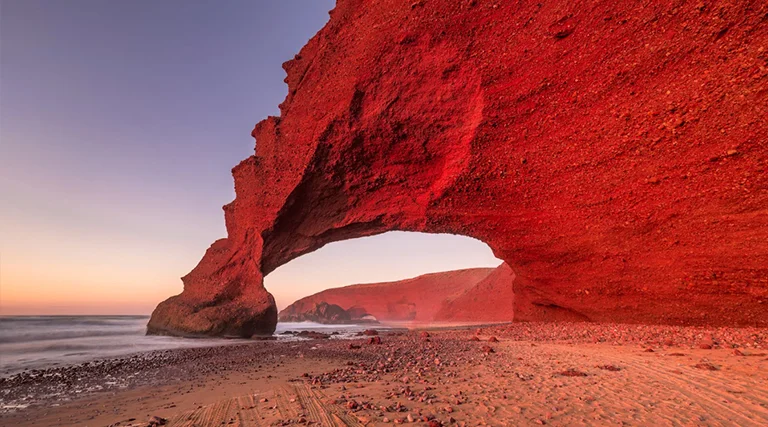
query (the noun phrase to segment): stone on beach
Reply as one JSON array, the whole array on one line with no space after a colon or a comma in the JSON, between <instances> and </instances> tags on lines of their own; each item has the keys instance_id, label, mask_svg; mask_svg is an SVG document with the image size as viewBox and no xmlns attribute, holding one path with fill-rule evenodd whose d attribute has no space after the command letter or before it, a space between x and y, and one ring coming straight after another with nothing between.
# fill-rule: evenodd
<instances>
[{"instance_id":1,"label":"stone on beach","mask_svg":"<svg viewBox=\"0 0 768 427\"><path fill-rule=\"evenodd\" d=\"M161 426L166 425L167 421L165 418L157 416L153 416L149 419L148 424L148 426L151 427Z\"/></svg>"}]
</instances>

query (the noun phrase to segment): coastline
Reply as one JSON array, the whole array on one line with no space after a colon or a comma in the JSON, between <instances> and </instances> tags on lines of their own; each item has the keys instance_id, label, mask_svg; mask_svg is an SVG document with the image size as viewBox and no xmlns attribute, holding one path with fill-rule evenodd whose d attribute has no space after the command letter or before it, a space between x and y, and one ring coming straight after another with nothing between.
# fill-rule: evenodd
<instances>
[{"instance_id":1,"label":"coastline","mask_svg":"<svg viewBox=\"0 0 768 427\"><path fill-rule=\"evenodd\" d=\"M768 329L746 328L716 328L599 324L515 323L486 327L415 330L406 332L380 332L381 344L367 344L369 337L349 340L258 341L221 346L172 349L31 372L1 379L3 412L0 423L10 425L146 425L152 415L174 420L202 411L218 423L230 421L225 413L211 409L240 396L252 402L239 410L249 418L237 421L241 425L284 425L319 420L328 414L368 425L386 424L408 419L474 425L480 420L492 425L524 423L572 424L622 422L638 424L679 420L705 425L721 423L759 424L768 420ZM501 342L488 342L493 335Z\"/></svg>"}]
</instances>

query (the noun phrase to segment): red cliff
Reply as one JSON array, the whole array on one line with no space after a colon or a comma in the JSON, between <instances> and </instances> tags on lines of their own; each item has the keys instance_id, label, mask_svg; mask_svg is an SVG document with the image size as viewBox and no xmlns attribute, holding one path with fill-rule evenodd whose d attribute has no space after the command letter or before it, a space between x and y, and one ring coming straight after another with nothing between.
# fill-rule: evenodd
<instances>
[{"instance_id":1,"label":"red cliff","mask_svg":"<svg viewBox=\"0 0 768 427\"><path fill-rule=\"evenodd\" d=\"M768 326L768 2L735 0L717 2L590 0L485 1L467 0L339 0L327 25L285 66L289 94L281 106L281 115L261 121L254 130L256 153L234 168L236 199L224 208L228 237L215 243L194 270L183 278L184 292L158 305L148 326L151 333L241 335L272 332L277 316L273 299L263 286L263 274L330 242L397 230L467 235L483 241L515 272L513 310L515 319L548 319L566 314L591 321Z\"/></svg>"},{"instance_id":2,"label":"red cliff","mask_svg":"<svg viewBox=\"0 0 768 427\"><path fill-rule=\"evenodd\" d=\"M372 315L379 321L434 321L436 314L444 304L473 287L488 276L495 269L487 268L477 268L428 274L400 281L354 285L326 290L298 300L279 313L279 321L288 321L308 312L312 312L315 306L322 303L337 305L348 311L363 312Z\"/></svg>"},{"instance_id":3,"label":"red cliff","mask_svg":"<svg viewBox=\"0 0 768 427\"><path fill-rule=\"evenodd\" d=\"M513 320L514 312L514 296L513 285L515 277L514 272L507 264L503 263L480 281L460 294L444 302L440 309L435 315L435 320L444 321L508 321Z\"/></svg>"}]
</instances>

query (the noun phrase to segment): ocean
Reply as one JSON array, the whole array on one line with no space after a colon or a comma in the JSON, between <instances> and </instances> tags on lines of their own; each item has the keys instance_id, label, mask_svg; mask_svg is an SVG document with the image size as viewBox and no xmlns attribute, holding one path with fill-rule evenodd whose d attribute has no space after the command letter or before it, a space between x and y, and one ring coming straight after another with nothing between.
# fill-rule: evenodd
<instances>
[{"instance_id":1,"label":"ocean","mask_svg":"<svg viewBox=\"0 0 768 427\"><path fill-rule=\"evenodd\" d=\"M145 335L149 316L0 316L0 376L9 376L21 371L71 365L99 359L119 357L136 353L185 347L202 347L234 344L251 341L242 339L190 338ZM383 329L378 325L330 325L305 322L301 323L279 323L275 334L279 340L294 340L298 338L282 332L309 330L327 333L338 333L331 338L348 338L367 328Z\"/></svg>"}]
</instances>

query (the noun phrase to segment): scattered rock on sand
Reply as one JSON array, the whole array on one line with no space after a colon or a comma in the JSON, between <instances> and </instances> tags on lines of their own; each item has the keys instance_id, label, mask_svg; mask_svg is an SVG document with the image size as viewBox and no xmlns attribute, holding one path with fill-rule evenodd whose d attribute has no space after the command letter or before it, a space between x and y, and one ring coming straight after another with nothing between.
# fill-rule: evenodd
<instances>
[{"instance_id":1,"label":"scattered rock on sand","mask_svg":"<svg viewBox=\"0 0 768 427\"><path fill-rule=\"evenodd\" d=\"M696 368L706 370L714 371L719 370L719 368L709 362L701 362L693 366Z\"/></svg>"},{"instance_id":2,"label":"scattered rock on sand","mask_svg":"<svg viewBox=\"0 0 768 427\"><path fill-rule=\"evenodd\" d=\"M391 423L403 419L409 411L415 419L414 425L425 426L435 415L420 411L434 411L443 424L454 426L475 416L487 416L486 420L500 421L506 416L533 424L538 416L550 423L566 425L569 415L558 414L551 420L540 413L512 405L507 413L473 413L477 401L471 394L496 381L518 383L535 388L552 381L555 385L570 387L576 395L598 384L606 388L628 378L647 376L646 371L633 368L632 357L640 358L656 367L674 384L697 372L701 375L719 376L721 370L731 375L742 375L742 370L732 370L732 366L761 367L768 351L768 332L762 329L574 324L552 324L520 323L487 328L479 337L467 330L435 332L439 338L428 344L419 339L420 331L404 333L400 339L389 332L379 331L377 338L387 337L386 345L366 345L371 337L367 336L351 341L334 340L285 342L261 342L206 348L177 349L79 365L28 371L9 378L0 378L0 389L18 401L33 393L57 393L67 389L65 385L81 378L89 384L103 384L106 372L130 388L174 381L196 381L203 378L215 378L218 383L223 375L256 372L266 380L272 366L291 366L298 354L312 355L312 360L297 360L301 369L292 374L311 387L324 388L336 383L344 397L333 395L336 404L349 411L344 405L353 397L359 404L358 410L374 424L387 415ZM572 354L580 354L577 344L590 343L596 337L609 344L602 348L612 352L614 342L624 343L620 353L630 359L606 358L601 354L580 361L548 355L555 350L565 348ZM710 364L696 356L698 343L710 336L717 337L718 346L729 349ZM315 373L314 357L330 358L337 366L326 373ZM492 355L481 353L481 347L498 345L488 342L490 336L503 337L504 349ZM376 382L386 384L381 399L357 386ZM571 367L584 371L589 377L567 379L557 373ZM258 411L267 411L281 401L277 396L256 404ZM147 426L151 411L142 413L136 425ZM464 368L475 364L483 371L482 379ZM498 394L508 390L489 393L505 405L513 402ZM137 373L147 376L127 384L123 378ZM675 340L675 347L663 347L659 344L672 335ZM657 354L637 355L647 346L655 346ZM479 386L464 396L455 387ZM529 365L540 354L548 364ZM564 341L574 346L547 346L553 342ZM2 418L0 415L1 425L19 425ZM408 407L396 406L398 399L408 403ZM253 397L258 402L267 395L261 393ZM593 397L583 395L585 403L591 402ZM452 423L449 414L460 420ZM529 346L533 342L541 342L538 347ZM700 356L714 351L701 350ZM623 373L612 372L614 365ZM409 382L403 383L403 376L409 376ZM298 413L291 418L296 425ZM170 418L164 427L176 421ZM35 411L49 410L39 406ZM347 349L358 344L360 349ZM745 356L737 356L735 348ZM665 356L686 356L671 359ZM445 409L450 404L454 412ZM131 424L122 419L121 425ZM374 409L365 408L374 403Z\"/></svg>"},{"instance_id":3,"label":"scattered rock on sand","mask_svg":"<svg viewBox=\"0 0 768 427\"><path fill-rule=\"evenodd\" d=\"M149 420L148 424L149 426L150 427L166 425L167 421L166 419L158 416L152 416Z\"/></svg>"},{"instance_id":4,"label":"scattered rock on sand","mask_svg":"<svg viewBox=\"0 0 768 427\"><path fill-rule=\"evenodd\" d=\"M374 336L369 339L368 344L382 344L381 338L377 336Z\"/></svg>"},{"instance_id":5,"label":"scattered rock on sand","mask_svg":"<svg viewBox=\"0 0 768 427\"><path fill-rule=\"evenodd\" d=\"M496 343L500 341L494 336L491 336L488 340L488 342Z\"/></svg>"},{"instance_id":6,"label":"scattered rock on sand","mask_svg":"<svg viewBox=\"0 0 768 427\"><path fill-rule=\"evenodd\" d=\"M491 353L495 353L495 350L491 347L487 345L484 345L481 349L481 351L487 354Z\"/></svg>"},{"instance_id":7,"label":"scattered rock on sand","mask_svg":"<svg viewBox=\"0 0 768 427\"><path fill-rule=\"evenodd\" d=\"M614 371L620 371L621 369L620 367L613 365L598 365L597 368L604 370L616 372Z\"/></svg>"},{"instance_id":8,"label":"scattered rock on sand","mask_svg":"<svg viewBox=\"0 0 768 427\"><path fill-rule=\"evenodd\" d=\"M585 377L589 375L585 373L574 369L569 369L558 373L560 376L573 377Z\"/></svg>"}]
</instances>

